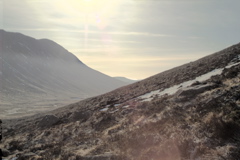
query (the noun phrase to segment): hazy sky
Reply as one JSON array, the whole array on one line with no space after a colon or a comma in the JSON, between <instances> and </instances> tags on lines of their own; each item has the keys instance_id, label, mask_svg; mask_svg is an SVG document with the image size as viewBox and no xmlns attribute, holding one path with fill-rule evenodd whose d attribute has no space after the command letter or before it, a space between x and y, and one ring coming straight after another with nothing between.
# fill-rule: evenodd
<instances>
[{"instance_id":1,"label":"hazy sky","mask_svg":"<svg viewBox=\"0 0 240 160\"><path fill-rule=\"evenodd\" d=\"M19 32L38 39L43 38L47 38L55 41L77 56L79 59L92 68L111 76L123 76L135 79L142 79L153 75L181 64L195 60L206 55L220 50L236 43L240 42L240 0L0 0L0 28L9 31Z\"/></svg>"}]
</instances>

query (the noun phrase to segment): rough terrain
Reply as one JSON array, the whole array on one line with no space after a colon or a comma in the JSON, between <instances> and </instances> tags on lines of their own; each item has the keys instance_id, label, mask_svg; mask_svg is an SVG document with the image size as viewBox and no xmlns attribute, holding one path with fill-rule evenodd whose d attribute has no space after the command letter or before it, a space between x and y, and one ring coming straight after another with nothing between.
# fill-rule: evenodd
<instances>
[{"instance_id":1,"label":"rough terrain","mask_svg":"<svg viewBox=\"0 0 240 160\"><path fill-rule=\"evenodd\" d=\"M3 142L0 147L5 149L9 159L11 158L18 157L17 159L28 159L91 160L201 160L236 160L240 159L240 65L240 44L237 44L221 51L193 62L177 67L131 85L123 87L103 95L87 99L44 114L18 119L4 120L3 129ZM194 79L202 75L212 73L217 69L221 69L219 73L214 75L207 79L199 81L194 81ZM176 92L160 95L175 85L179 85ZM185 81L194 82L184 87ZM151 93L150 97L146 98Z\"/></svg>"}]
</instances>

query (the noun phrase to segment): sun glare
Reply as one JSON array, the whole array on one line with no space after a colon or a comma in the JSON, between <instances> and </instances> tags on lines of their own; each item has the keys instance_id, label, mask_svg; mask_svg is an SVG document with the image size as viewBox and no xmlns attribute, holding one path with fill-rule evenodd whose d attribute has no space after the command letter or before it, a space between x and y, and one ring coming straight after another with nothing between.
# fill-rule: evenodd
<instances>
[{"instance_id":1,"label":"sun glare","mask_svg":"<svg viewBox=\"0 0 240 160\"><path fill-rule=\"evenodd\" d=\"M67 0L69 1L63 0L59 0L56 7L57 7L62 10L64 14L65 14L71 17L69 18L75 17L71 20L76 24L84 25L85 34L84 37L85 41L84 44L85 48L88 48L88 44L89 30L90 26L96 27L97 28L101 31L105 31L105 29L113 23L113 19L120 15L120 7L124 0ZM102 36L103 38L101 42L105 44L106 42L104 38L105 37L104 32Z\"/></svg>"},{"instance_id":2,"label":"sun glare","mask_svg":"<svg viewBox=\"0 0 240 160\"><path fill-rule=\"evenodd\" d=\"M58 6L62 8L66 14L67 13L74 14L75 16L79 15L80 16L87 16L88 22L90 24L96 24L98 25L99 23L109 21L110 18L115 16L118 11L119 5L120 7L121 1L119 0L85 0L72 0L64 1L66 0L61 0L60 4L59 2L58 5Z\"/></svg>"}]
</instances>

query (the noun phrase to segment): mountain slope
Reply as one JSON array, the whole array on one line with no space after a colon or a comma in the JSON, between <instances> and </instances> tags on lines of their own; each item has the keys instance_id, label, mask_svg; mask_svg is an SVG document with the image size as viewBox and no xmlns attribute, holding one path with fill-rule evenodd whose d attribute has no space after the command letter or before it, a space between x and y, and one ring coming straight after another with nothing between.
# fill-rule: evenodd
<instances>
[{"instance_id":1,"label":"mountain slope","mask_svg":"<svg viewBox=\"0 0 240 160\"><path fill-rule=\"evenodd\" d=\"M3 144L1 147L7 149L12 154L8 157L15 157L17 153L22 159L36 159L40 158L47 159L61 159L88 160L93 159L100 160L104 159L109 160L144 160L148 159L157 160L178 160L183 159L187 160L200 159L204 160L215 159L224 159L233 160L240 159L240 123L239 119L240 115L240 84L240 43L219 52L190 63L177 67L154 76L147 79L102 95L84 100L53 111L45 114L14 120L5 120L3 125L4 131Z\"/></svg>"},{"instance_id":2,"label":"mountain slope","mask_svg":"<svg viewBox=\"0 0 240 160\"><path fill-rule=\"evenodd\" d=\"M114 78L124 82L128 84L130 84L134 83L138 81L141 81L139 80L134 80L123 77L112 77Z\"/></svg>"},{"instance_id":3,"label":"mountain slope","mask_svg":"<svg viewBox=\"0 0 240 160\"><path fill-rule=\"evenodd\" d=\"M84 64L72 54L62 47L51 40L43 39L39 40L17 33L6 32L0 29L0 69L1 89L0 106L2 111L0 116L13 116L17 113L26 113L26 108L29 113L41 111L44 108L50 108L64 105L75 102L78 100L108 92L126 84L122 82L103 74L88 67Z\"/></svg>"}]
</instances>

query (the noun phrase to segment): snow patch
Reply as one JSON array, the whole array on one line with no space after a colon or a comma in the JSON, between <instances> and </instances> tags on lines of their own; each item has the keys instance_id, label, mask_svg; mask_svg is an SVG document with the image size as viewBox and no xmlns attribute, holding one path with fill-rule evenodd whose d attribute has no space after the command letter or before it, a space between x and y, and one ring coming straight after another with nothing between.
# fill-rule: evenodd
<instances>
[{"instance_id":1,"label":"snow patch","mask_svg":"<svg viewBox=\"0 0 240 160\"><path fill-rule=\"evenodd\" d=\"M100 111L104 112L108 110L110 108L104 108L100 110Z\"/></svg>"},{"instance_id":2,"label":"snow patch","mask_svg":"<svg viewBox=\"0 0 240 160\"><path fill-rule=\"evenodd\" d=\"M122 108L129 108L129 105L125 105L127 106L123 106Z\"/></svg>"},{"instance_id":3,"label":"snow patch","mask_svg":"<svg viewBox=\"0 0 240 160\"><path fill-rule=\"evenodd\" d=\"M115 104L114 107L117 107L121 105L122 104Z\"/></svg>"},{"instance_id":4,"label":"snow patch","mask_svg":"<svg viewBox=\"0 0 240 160\"><path fill-rule=\"evenodd\" d=\"M204 81L210 79L212 76L219 75L221 74L224 68L219 68L221 69L216 69L212 71L198 77L196 77L195 81L201 81L199 82Z\"/></svg>"},{"instance_id":5,"label":"snow patch","mask_svg":"<svg viewBox=\"0 0 240 160\"><path fill-rule=\"evenodd\" d=\"M230 67L235 66L239 64L240 64L240 62L237 63L235 63L227 66L224 68L232 68Z\"/></svg>"},{"instance_id":6,"label":"snow patch","mask_svg":"<svg viewBox=\"0 0 240 160\"><path fill-rule=\"evenodd\" d=\"M187 81L177 85L175 85L169 88L162 90L164 91L159 90L153 91L151 92L138 97L138 99L141 99L141 101L150 101L156 96L162 96L166 94L171 95L175 94L179 89L180 88L184 88L188 87L192 84L197 81L201 82L209 79L213 76L221 74L224 68L218 68L220 69L215 69L207 73L197 77L195 79ZM227 65L225 68L229 68L236 65L240 64L240 62L236 63Z\"/></svg>"},{"instance_id":7,"label":"snow patch","mask_svg":"<svg viewBox=\"0 0 240 160\"><path fill-rule=\"evenodd\" d=\"M120 109L117 109L111 112L109 113L114 113L118 111Z\"/></svg>"}]
</instances>

